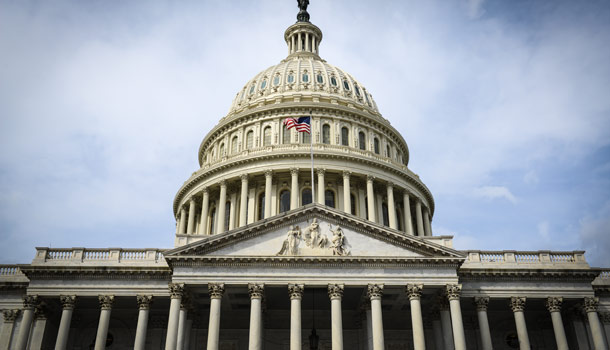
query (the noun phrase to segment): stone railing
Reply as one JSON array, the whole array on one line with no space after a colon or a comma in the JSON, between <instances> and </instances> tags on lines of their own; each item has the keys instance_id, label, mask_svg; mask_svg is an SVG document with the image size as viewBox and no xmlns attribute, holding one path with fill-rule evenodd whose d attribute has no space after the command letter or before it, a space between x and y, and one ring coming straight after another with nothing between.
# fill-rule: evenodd
<instances>
[{"instance_id":1,"label":"stone railing","mask_svg":"<svg viewBox=\"0 0 610 350\"><path fill-rule=\"evenodd\" d=\"M57 248L37 247L37 253L31 265L46 264L62 265L69 264L93 264L97 263L110 264L116 263L125 264L166 264L163 255L164 249L147 248L143 249L115 248L97 248L93 249L87 248Z\"/></svg>"},{"instance_id":2,"label":"stone railing","mask_svg":"<svg viewBox=\"0 0 610 350\"><path fill-rule=\"evenodd\" d=\"M571 265L578 265L587 264L583 251L512 251L507 250L503 251L467 251L468 256L466 264L471 265L488 265L505 266L509 267L514 265L525 266L551 265L560 264L562 268Z\"/></svg>"},{"instance_id":3,"label":"stone railing","mask_svg":"<svg viewBox=\"0 0 610 350\"><path fill-rule=\"evenodd\" d=\"M14 283L17 282L27 282L28 280L24 273L21 270L20 265L10 264L0 264L0 284L4 282Z\"/></svg>"},{"instance_id":4,"label":"stone railing","mask_svg":"<svg viewBox=\"0 0 610 350\"><path fill-rule=\"evenodd\" d=\"M606 292L610 287L610 268L602 268L600 273L593 282L593 286L598 288L602 287Z\"/></svg>"}]
</instances>

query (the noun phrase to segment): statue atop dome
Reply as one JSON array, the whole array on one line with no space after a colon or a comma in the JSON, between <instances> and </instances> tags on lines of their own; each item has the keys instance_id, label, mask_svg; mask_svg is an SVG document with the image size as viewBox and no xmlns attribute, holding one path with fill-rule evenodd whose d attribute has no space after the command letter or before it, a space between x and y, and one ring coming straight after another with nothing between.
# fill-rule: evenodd
<instances>
[{"instance_id":1,"label":"statue atop dome","mask_svg":"<svg viewBox=\"0 0 610 350\"><path fill-rule=\"evenodd\" d=\"M300 10L297 16L297 21L302 22L309 22L310 16L307 11L307 8L309 4L309 0L297 0L298 6Z\"/></svg>"}]
</instances>

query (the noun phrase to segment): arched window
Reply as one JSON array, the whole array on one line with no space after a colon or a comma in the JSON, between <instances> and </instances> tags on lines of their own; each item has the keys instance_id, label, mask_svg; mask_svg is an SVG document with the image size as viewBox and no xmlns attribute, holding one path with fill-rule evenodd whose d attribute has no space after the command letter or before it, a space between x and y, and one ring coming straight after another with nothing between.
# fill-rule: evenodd
<instances>
[{"instance_id":1,"label":"arched window","mask_svg":"<svg viewBox=\"0 0 610 350\"><path fill-rule=\"evenodd\" d=\"M222 231L228 231L230 226L230 219L231 203L232 202L228 201L226 203L225 215L224 222L224 230Z\"/></svg>"},{"instance_id":2,"label":"arched window","mask_svg":"<svg viewBox=\"0 0 610 350\"><path fill-rule=\"evenodd\" d=\"M307 189L303 189L301 197L301 201L303 206L308 204L312 203L312 193L310 188L305 188Z\"/></svg>"},{"instance_id":3,"label":"arched window","mask_svg":"<svg viewBox=\"0 0 610 350\"><path fill-rule=\"evenodd\" d=\"M331 76L331 84L336 87L338 84L336 79L335 76Z\"/></svg>"},{"instance_id":4,"label":"arched window","mask_svg":"<svg viewBox=\"0 0 610 350\"><path fill-rule=\"evenodd\" d=\"M282 143L285 144L290 144L291 142L291 130L287 129L287 126L285 125L283 126L283 130Z\"/></svg>"},{"instance_id":5,"label":"arched window","mask_svg":"<svg viewBox=\"0 0 610 350\"><path fill-rule=\"evenodd\" d=\"M324 144L330 144L330 125L326 124L324 124L322 130L322 140Z\"/></svg>"},{"instance_id":6,"label":"arched window","mask_svg":"<svg viewBox=\"0 0 610 350\"><path fill-rule=\"evenodd\" d=\"M280 201L279 205L280 209L279 212L281 213L290 210L290 191L288 190L284 190L280 192Z\"/></svg>"},{"instance_id":7,"label":"arched window","mask_svg":"<svg viewBox=\"0 0 610 350\"><path fill-rule=\"evenodd\" d=\"M325 193L325 205L330 207L335 208L335 199L334 192L331 190L326 190Z\"/></svg>"},{"instance_id":8,"label":"arched window","mask_svg":"<svg viewBox=\"0 0 610 350\"><path fill-rule=\"evenodd\" d=\"M217 209L213 208L210 211L210 222L209 226L210 226L209 234L214 234L215 232L216 211L216 210Z\"/></svg>"},{"instance_id":9,"label":"arched window","mask_svg":"<svg viewBox=\"0 0 610 350\"><path fill-rule=\"evenodd\" d=\"M239 137L235 136L232 138L231 145L231 153L233 154L237 153L238 149L238 138Z\"/></svg>"},{"instance_id":10,"label":"arched window","mask_svg":"<svg viewBox=\"0 0 610 350\"><path fill-rule=\"evenodd\" d=\"M302 135L301 138L301 143L306 144L312 143L311 142L311 135L309 133L305 132L302 132L298 134L300 134Z\"/></svg>"},{"instance_id":11,"label":"arched window","mask_svg":"<svg viewBox=\"0 0 610 350\"><path fill-rule=\"evenodd\" d=\"M344 127L341 128L341 144L344 146L348 146L349 144L349 132L348 128L344 126Z\"/></svg>"},{"instance_id":12,"label":"arched window","mask_svg":"<svg viewBox=\"0 0 610 350\"><path fill-rule=\"evenodd\" d=\"M264 210L265 212L265 193L263 192L259 195L258 206L258 220L260 220L264 219L265 215Z\"/></svg>"},{"instance_id":13,"label":"arched window","mask_svg":"<svg viewBox=\"0 0 610 350\"><path fill-rule=\"evenodd\" d=\"M247 149L252 149L253 147L253 131L251 130L247 132L246 139L246 143Z\"/></svg>"},{"instance_id":14,"label":"arched window","mask_svg":"<svg viewBox=\"0 0 610 350\"><path fill-rule=\"evenodd\" d=\"M224 143L221 143L221 144L219 148L219 158L223 157L225 154L225 147Z\"/></svg>"},{"instance_id":15,"label":"arched window","mask_svg":"<svg viewBox=\"0 0 610 350\"><path fill-rule=\"evenodd\" d=\"M308 83L309 81L309 76L307 72L305 71L302 75L302 80L304 83Z\"/></svg>"},{"instance_id":16,"label":"arched window","mask_svg":"<svg viewBox=\"0 0 610 350\"><path fill-rule=\"evenodd\" d=\"M386 155L387 157L391 157L391 150L389 145L386 145Z\"/></svg>"},{"instance_id":17,"label":"arched window","mask_svg":"<svg viewBox=\"0 0 610 350\"><path fill-rule=\"evenodd\" d=\"M358 135L359 148L362 150L366 150L366 140L365 133L361 131L360 131Z\"/></svg>"},{"instance_id":18,"label":"arched window","mask_svg":"<svg viewBox=\"0 0 610 350\"><path fill-rule=\"evenodd\" d=\"M376 154L380 154L380 148L379 139L375 137L374 140L374 151Z\"/></svg>"},{"instance_id":19,"label":"arched window","mask_svg":"<svg viewBox=\"0 0 610 350\"><path fill-rule=\"evenodd\" d=\"M357 215L357 205L355 196L352 194L350 194L350 204L351 214L353 215Z\"/></svg>"},{"instance_id":20,"label":"arched window","mask_svg":"<svg viewBox=\"0 0 610 350\"><path fill-rule=\"evenodd\" d=\"M280 82L280 75L276 75L273 80L273 82L274 86L278 86Z\"/></svg>"},{"instance_id":21,"label":"arched window","mask_svg":"<svg viewBox=\"0 0 610 350\"><path fill-rule=\"evenodd\" d=\"M263 135L263 146L266 146L271 145L271 128L272 127L268 126L264 128Z\"/></svg>"},{"instance_id":22,"label":"arched window","mask_svg":"<svg viewBox=\"0 0 610 350\"><path fill-rule=\"evenodd\" d=\"M382 203L382 209L383 225L388 226L389 226L389 216L388 207L387 203Z\"/></svg>"}]
</instances>

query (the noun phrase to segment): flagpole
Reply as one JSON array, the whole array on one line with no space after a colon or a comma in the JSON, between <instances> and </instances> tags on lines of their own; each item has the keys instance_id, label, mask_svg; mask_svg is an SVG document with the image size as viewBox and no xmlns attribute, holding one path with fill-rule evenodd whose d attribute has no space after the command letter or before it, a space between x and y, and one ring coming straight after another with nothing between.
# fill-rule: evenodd
<instances>
[{"instance_id":1,"label":"flagpole","mask_svg":"<svg viewBox=\"0 0 610 350\"><path fill-rule=\"evenodd\" d=\"M313 124L312 111L311 109L309 110L310 114L310 144L311 164L311 191L312 203L314 203L315 194L314 179L314 168L313 147Z\"/></svg>"}]
</instances>

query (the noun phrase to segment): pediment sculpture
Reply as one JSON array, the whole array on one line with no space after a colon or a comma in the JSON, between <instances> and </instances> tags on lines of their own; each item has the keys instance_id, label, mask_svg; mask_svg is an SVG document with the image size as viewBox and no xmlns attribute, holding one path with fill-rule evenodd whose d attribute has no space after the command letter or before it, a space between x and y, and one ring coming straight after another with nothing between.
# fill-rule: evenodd
<instances>
[{"instance_id":1,"label":"pediment sculpture","mask_svg":"<svg viewBox=\"0 0 610 350\"><path fill-rule=\"evenodd\" d=\"M341 227L337 226L333 229L331 224L329 224L329 230L332 234L330 241L326 234L322 234L320 226L315 217L303 233L298 225L292 225L287 233L286 238L283 242L280 250L276 255L327 255L346 256L351 254L347 244L345 236Z\"/></svg>"}]
</instances>

